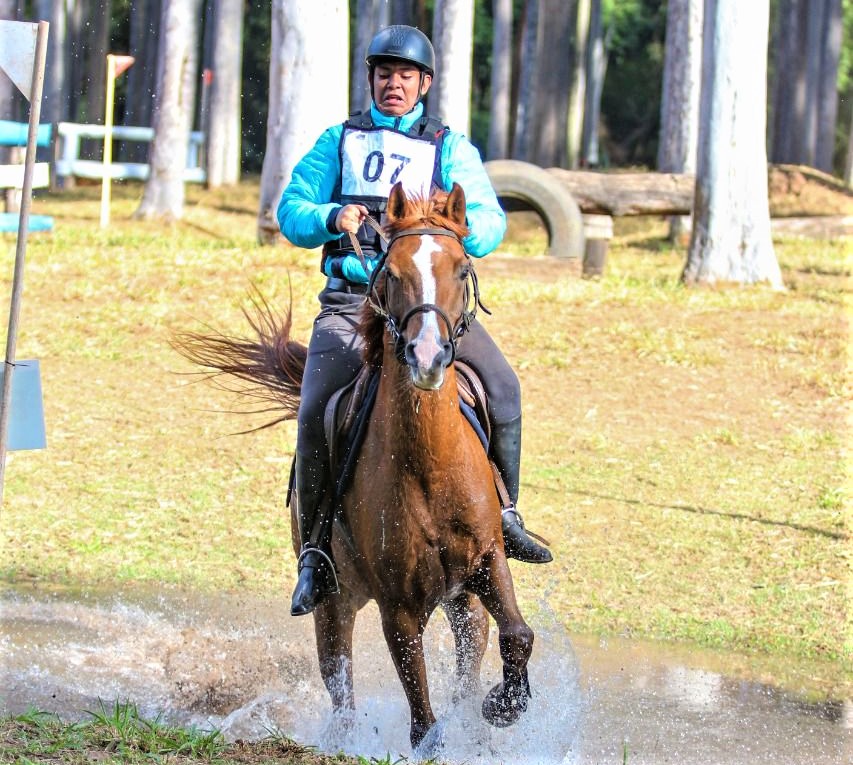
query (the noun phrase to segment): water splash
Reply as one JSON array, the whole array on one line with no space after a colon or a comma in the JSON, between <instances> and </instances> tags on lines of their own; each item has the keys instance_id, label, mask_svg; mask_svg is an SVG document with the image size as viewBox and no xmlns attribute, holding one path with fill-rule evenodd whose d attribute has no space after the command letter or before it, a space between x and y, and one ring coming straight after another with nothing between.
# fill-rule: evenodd
<instances>
[{"instance_id":1,"label":"water splash","mask_svg":"<svg viewBox=\"0 0 853 765\"><path fill-rule=\"evenodd\" d=\"M232 594L208 598L169 591L101 594L6 591L0 593L0 651L2 655L0 713L20 713L32 705L73 720L102 701L133 701L143 716L222 730L228 739L256 740L277 732L327 751L382 758L388 755L410 757L408 707L384 643L375 609L365 609L356 628L354 670L358 711L351 722L334 717L317 668L311 620L289 618L286 605ZM455 702L453 640L442 615L434 618L424 638L433 707L441 722L441 759L450 763L535 765L621 762L626 751L631 764L697 760L718 765L748 761L817 765L849 761L853 738L850 702L808 703L771 685L741 680L660 647L625 641L599 642L570 637L546 606L531 623L537 635L530 666L531 698L528 711L516 725L501 730L487 725L479 714L483 693ZM486 690L502 678L494 633L482 671L482 687Z\"/></svg>"}]
</instances>

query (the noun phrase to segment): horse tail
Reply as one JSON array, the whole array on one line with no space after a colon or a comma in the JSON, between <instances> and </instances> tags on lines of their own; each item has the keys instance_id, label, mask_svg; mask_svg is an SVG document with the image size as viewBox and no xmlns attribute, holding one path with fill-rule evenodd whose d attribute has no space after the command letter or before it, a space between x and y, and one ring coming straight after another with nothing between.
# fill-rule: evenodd
<instances>
[{"instance_id":1,"label":"horse tail","mask_svg":"<svg viewBox=\"0 0 853 765\"><path fill-rule=\"evenodd\" d=\"M171 340L172 347L186 359L203 368L198 374L225 390L259 402L258 408L240 409L244 413L278 413L274 419L252 430L259 430L292 419L297 416L308 347L290 338L292 325L291 300L280 317L256 288L251 295L251 307L241 309L252 330L252 337L233 336L214 330L207 332L179 332Z\"/></svg>"}]
</instances>

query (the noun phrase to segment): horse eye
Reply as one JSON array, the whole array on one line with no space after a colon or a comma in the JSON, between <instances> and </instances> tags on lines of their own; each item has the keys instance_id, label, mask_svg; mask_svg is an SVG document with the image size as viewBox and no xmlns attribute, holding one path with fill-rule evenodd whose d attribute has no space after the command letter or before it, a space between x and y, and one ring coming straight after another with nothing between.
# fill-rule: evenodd
<instances>
[{"instance_id":1,"label":"horse eye","mask_svg":"<svg viewBox=\"0 0 853 765\"><path fill-rule=\"evenodd\" d=\"M463 281L467 280L471 272L471 268L470 264L466 264L461 267L459 273L459 279Z\"/></svg>"}]
</instances>

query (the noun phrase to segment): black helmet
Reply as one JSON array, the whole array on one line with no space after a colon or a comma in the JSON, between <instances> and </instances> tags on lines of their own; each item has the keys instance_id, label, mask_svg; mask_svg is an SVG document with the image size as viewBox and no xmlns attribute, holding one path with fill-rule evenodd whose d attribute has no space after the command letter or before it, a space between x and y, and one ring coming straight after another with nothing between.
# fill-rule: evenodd
<instances>
[{"instance_id":1,"label":"black helmet","mask_svg":"<svg viewBox=\"0 0 853 765\"><path fill-rule=\"evenodd\" d=\"M435 56L433 46L425 34L415 27L404 25L393 25L383 29L376 34L368 47L365 61L371 69L380 61L384 59L390 59L406 61L414 64L420 69L434 76L435 62Z\"/></svg>"}]
</instances>

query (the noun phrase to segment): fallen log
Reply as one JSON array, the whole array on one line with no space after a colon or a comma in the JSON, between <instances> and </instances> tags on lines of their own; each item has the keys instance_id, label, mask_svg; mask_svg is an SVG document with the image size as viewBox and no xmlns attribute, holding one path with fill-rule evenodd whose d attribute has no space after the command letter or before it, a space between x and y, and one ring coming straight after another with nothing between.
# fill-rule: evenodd
<instances>
[{"instance_id":1,"label":"fallen log","mask_svg":"<svg viewBox=\"0 0 853 765\"><path fill-rule=\"evenodd\" d=\"M653 172L617 172L573 171L560 168L549 168L547 172L556 178L573 197L583 214L608 214L614 216L641 215L689 215L692 210L695 177L690 174L676 174ZM768 190L770 213L772 218L823 216L853 216L853 191L836 178L811 167L781 164L768 166Z\"/></svg>"},{"instance_id":2,"label":"fallen log","mask_svg":"<svg viewBox=\"0 0 853 765\"><path fill-rule=\"evenodd\" d=\"M694 186L693 175L650 172L634 173L582 171L572 171L559 168L547 169L572 196L584 214L620 216L637 215L689 215L692 209Z\"/></svg>"}]
</instances>

